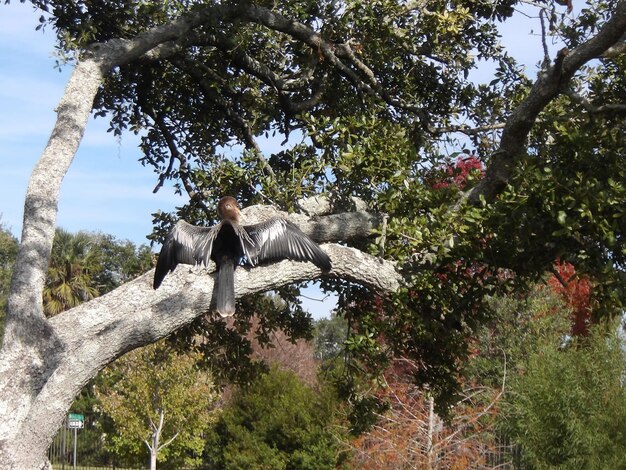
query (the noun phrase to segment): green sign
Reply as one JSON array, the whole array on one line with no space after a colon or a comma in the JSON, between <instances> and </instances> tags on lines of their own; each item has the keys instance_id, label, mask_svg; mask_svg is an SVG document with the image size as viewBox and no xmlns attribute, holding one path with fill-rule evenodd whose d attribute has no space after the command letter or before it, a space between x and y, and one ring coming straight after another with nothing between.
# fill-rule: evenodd
<instances>
[{"instance_id":1,"label":"green sign","mask_svg":"<svg viewBox=\"0 0 626 470\"><path fill-rule=\"evenodd\" d=\"M68 416L68 425L67 425L69 429L82 429L84 426L84 415L76 413L69 413Z\"/></svg>"}]
</instances>

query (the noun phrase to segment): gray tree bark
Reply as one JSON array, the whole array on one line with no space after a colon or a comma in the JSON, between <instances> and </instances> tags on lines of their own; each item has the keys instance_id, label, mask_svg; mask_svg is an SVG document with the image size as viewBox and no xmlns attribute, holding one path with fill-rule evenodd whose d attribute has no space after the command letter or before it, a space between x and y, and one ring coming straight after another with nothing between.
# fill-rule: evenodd
<instances>
[{"instance_id":1,"label":"gray tree bark","mask_svg":"<svg viewBox=\"0 0 626 470\"><path fill-rule=\"evenodd\" d=\"M61 424L74 398L88 381L107 364L128 351L163 338L210 309L212 302L214 267L212 263L207 269L182 265L168 275L158 290L152 290L153 270L107 294L49 319L41 318L42 333L37 333L37 341L30 341L26 330L31 324L22 325L24 336L5 338L0 364L6 373L0 376L3 393L0 397L1 468L40 468L45 459L45 453L55 432ZM323 248L331 257L333 264L331 275L352 280L384 292L393 292L399 288L401 279L393 264L371 256L354 249L334 244L323 244ZM236 297L277 288L286 284L320 277L323 273L314 264L285 261L276 264L249 269L238 268L235 275ZM341 214L319 218L300 227L317 239L315 232L331 236L338 226L349 227L349 231L368 235L370 222L363 223L353 214ZM15 329L19 322L14 319Z\"/></svg>"}]
</instances>

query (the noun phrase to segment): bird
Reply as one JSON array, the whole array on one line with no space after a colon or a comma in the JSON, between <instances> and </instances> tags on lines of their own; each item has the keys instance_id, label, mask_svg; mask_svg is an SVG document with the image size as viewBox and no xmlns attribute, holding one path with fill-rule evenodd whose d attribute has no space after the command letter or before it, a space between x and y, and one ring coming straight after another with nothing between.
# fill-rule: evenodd
<instances>
[{"instance_id":1,"label":"bird","mask_svg":"<svg viewBox=\"0 0 626 470\"><path fill-rule=\"evenodd\" d=\"M273 262L285 259L311 262L327 273L333 268L330 257L312 240L295 225L282 217L273 217L263 222L251 225L240 224L241 209L233 196L225 196L220 199L217 205L217 212L220 222L212 227L203 227L195 226L181 219L175 225L168 235L162 247L156 265L153 284L154 289L158 288L167 274L175 269L178 264L202 265L207 266L210 259L216 263L217 271L215 283L216 310L224 318L235 314L234 275L235 268L242 262L252 267L262 263Z\"/></svg>"}]
</instances>

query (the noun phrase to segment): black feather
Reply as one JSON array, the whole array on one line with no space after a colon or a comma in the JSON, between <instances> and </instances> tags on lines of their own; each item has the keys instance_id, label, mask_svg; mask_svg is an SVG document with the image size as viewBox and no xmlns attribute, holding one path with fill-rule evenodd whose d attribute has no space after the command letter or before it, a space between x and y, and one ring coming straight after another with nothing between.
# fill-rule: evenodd
<instances>
[{"instance_id":1,"label":"black feather","mask_svg":"<svg viewBox=\"0 0 626 470\"><path fill-rule=\"evenodd\" d=\"M235 309L234 282L234 270L241 260L245 259L248 264L254 266L260 263L278 261L284 259L312 262L324 271L330 271L333 266L328 255L295 225L280 217L276 217L261 223L242 227L234 220L225 220L210 228L193 226L182 220L177 223L168 236L158 257L153 284L154 289L159 287L167 273L173 271L179 263L193 265L202 263L206 266L211 258L217 265L215 288L217 310L223 316L233 315Z\"/></svg>"},{"instance_id":2,"label":"black feather","mask_svg":"<svg viewBox=\"0 0 626 470\"><path fill-rule=\"evenodd\" d=\"M216 304L216 309L222 317L231 316L235 313L234 273L235 267L235 259L225 259L220 264L216 276L215 286Z\"/></svg>"},{"instance_id":3,"label":"black feather","mask_svg":"<svg viewBox=\"0 0 626 470\"><path fill-rule=\"evenodd\" d=\"M255 246L250 255L249 263L254 266L259 263L276 261L286 259L312 262L325 271L329 271L332 267L331 261L327 254L295 225L280 217L275 217L261 223L243 227L253 241Z\"/></svg>"}]
</instances>

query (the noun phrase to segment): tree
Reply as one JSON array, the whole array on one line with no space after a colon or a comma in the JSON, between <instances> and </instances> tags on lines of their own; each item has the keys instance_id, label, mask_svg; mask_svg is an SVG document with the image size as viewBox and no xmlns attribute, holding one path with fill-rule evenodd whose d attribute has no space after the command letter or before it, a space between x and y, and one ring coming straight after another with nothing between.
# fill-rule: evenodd
<instances>
[{"instance_id":1,"label":"tree","mask_svg":"<svg viewBox=\"0 0 626 470\"><path fill-rule=\"evenodd\" d=\"M489 321L482 325L478 330L471 346L471 358L464 368L463 374L467 381L495 388L502 384L505 370L509 380L525 370L527 357L539 352L543 343L552 341L558 344L567 338L571 330L571 324L569 320L570 308L563 301L562 297L542 283L531 285L527 291L511 295L494 296L488 301L488 306L493 312ZM506 362L506 369L502 367Z\"/></svg>"},{"instance_id":2,"label":"tree","mask_svg":"<svg viewBox=\"0 0 626 470\"><path fill-rule=\"evenodd\" d=\"M98 296L98 290L95 281L95 272L99 267L99 260L92 245L92 241L88 234L82 232L72 234L62 229L56 229L49 269L43 293L44 311L49 317L76 306L83 302L90 300Z\"/></svg>"},{"instance_id":3,"label":"tree","mask_svg":"<svg viewBox=\"0 0 626 470\"><path fill-rule=\"evenodd\" d=\"M145 455L146 446L149 452L150 470L156 470L157 459L180 459L183 466L200 462L203 445L202 435L213 419L213 409L218 397L210 374L199 369L197 355L176 353L162 341L133 352L114 364L105 373L118 378L112 385L103 387L98 393L104 412L112 418L116 426L116 433L109 437L111 446L118 454Z\"/></svg>"},{"instance_id":4,"label":"tree","mask_svg":"<svg viewBox=\"0 0 626 470\"><path fill-rule=\"evenodd\" d=\"M323 318L316 321L315 326L314 344L315 346L315 355L318 359L325 360L331 359L337 356L343 350L344 343L348 336L348 332L347 323L344 318L334 314L329 318Z\"/></svg>"},{"instance_id":5,"label":"tree","mask_svg":"<svg viewBox=\"0 0 626 470\"><path fill-rule=\"evenodd\" d=\"M558 337L545 339L539 349L526 359L524 372L513 379L509 396L503 408L503 425L512 438L522 446L522 455L533 468L562 468L567 469L590 468L621 468L626 464L624 444L626 395L623 380L626 363L622 339L614 321L593 326L588 337L575 337L570 344L564 346Z\"/></svg>"},{"instance_id":6,"label":"tree","mask_svg":"<svg viewBox=\"0 0 626 470\"><path fill-rule=\"evenodd\" d=\"M7 300L9 292L9 287L12 269L16 257L18 246L18 242L15 238L4 225L0 224L0 339L2 338L4 327L4 319L7 309Z\"/></svg>"},{"instance_id":7,"label":"tree","mask_svg":"<svg viewBox=\"0 0 626 470\"><path fill-rule=\"evenodd\" d=\"M143 245L137 246L133 243L127 240L118 240L114 236L106 234L95 233L89 235L93 238L93 243L102 267L96 274L95 281L101 295L109 292L115 288L135 278L144 273L152 267L152 253L148 245Z\"/></svg>"},{"instance_id":8,"label":"tree","mask_svg":"<svg viewBox=\"0 0 626 470\"><path fill-rule=\"evenodd\" d=\"M190 201L175 214L157 216L154 238L161 238L176 216L208 224L215 196L230 192L246 205L270 201L287 210L296 209L298 199L308 196L307 217L292 216L303 229L324 245L333 262L333 272L321 285L339 294L340 306L352 329L350 347L374 373L391 356L414 358L426 366L416 372L417 381L432 384L441 409L450 402L458 363L468 354L467 336L485 319L481 308L485 295L541 275L558 258L571 262L580 275L588 274L597 284L593 294L611 314L623 305L624 205L623 72L623 36L626 29L626 1L594 2L575 19L565 18L551 1L537 1L541 19L568 45L551 60L547 53L538 78L530 81L498 42L497 25L508 22L519 2L509 0L492 7L473 0L415 2L377 1L248 3L124 2L62 2L38 0L31 3L51 13L41 20L56 30L61 51L74 66L49 143L32 174L26 197L23 231L12 278L0 366L0 467L37 468L45 462L44 452L77 392L96 372L122 354L163 337L201 316L212 288L212 278L179 269L156 294L149 287L150 272L101 298L46 319L41 300L54 237L58 193L91 112L110 118L113 133L143 130L143 162L158 172L157 189L171 179ZM471 187L436 190L429 183L448 146L461 150L457 132L469 135L486 165L485 176ZM308 265L285 262L237 274L237 297L319 277L322 273ZM493 82L476 86L465 79L483 57L497 65ZM258 137L275 132L300 141L266 156ZM223 156L221 149L236 141L246 148L240 155ZM353 196L366 204L354 209ZM324 190L329 198L313 198Z\"/></svg>"},{"instance_id":9,"label":"tree","mask_svg":"<svg viewBox=\"0 0 626 470\"><path fill-rule=\"evenodd\" d=\"M207 458L212 466L226 469L249 468L278 469L334 469L340 462L339 441L333 434L331 427L334 418L333 401L327 391L318 393L300 381L293 372L280 370L274 367L247 387L238 390L224 408L207 441Z\"/></svg>"}]
</instances>

